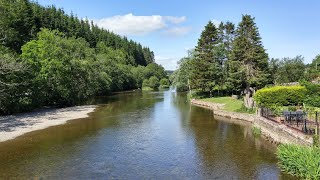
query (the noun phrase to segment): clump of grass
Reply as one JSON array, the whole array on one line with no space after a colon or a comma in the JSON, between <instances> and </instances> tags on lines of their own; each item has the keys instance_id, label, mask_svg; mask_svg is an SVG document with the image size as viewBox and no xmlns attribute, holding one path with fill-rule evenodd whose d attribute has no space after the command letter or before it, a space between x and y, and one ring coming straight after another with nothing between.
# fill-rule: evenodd
<instances>
[{"instance_id":1,"label":"clump of grass","mask_svg":"<svg viewBox=\"0 0 320 180\"><path fill-rule=\"evenodd\" d=\"M283 144L278 147L277 154L278 159L280 160L279 165L283 171L284 171L295 176L298 176L304 179L316 180L320 179L320 148L315 146L311 147L305 147L294 145Z\"/></svg>"},{"instance_id":2,"label":"clump of grass","mask_svg":"<svg viewBox=\"0 0 320 180\"><path fill-rule=\"evenodd\" d=\"M319 135L315 135L317 134L313 135L313 146L319 147L320 143L319 145Z\"/></svg>"},{"instance_id":3,"label":"clump of grass","mask_svg":"<svg viewBox=\"0 0 320 180\"><path fill-rule=\"evenodd\" d=\"M261 135L261 128L254 126L252 126L252 130L254 137L260 137Z\"/></svg>"},{"instance_id":4,"label":"clump of grass","mask_svg":"<svg viewBox=\"0 0 320 180\"><path fill-rule=\"evenodd\" d=\"M256 112L256 108L249 108L245 107L242 103L242 106L238 109L234 111L236 112L247 113L251 114L255 114Z\"/></svg>"}]
</instances>

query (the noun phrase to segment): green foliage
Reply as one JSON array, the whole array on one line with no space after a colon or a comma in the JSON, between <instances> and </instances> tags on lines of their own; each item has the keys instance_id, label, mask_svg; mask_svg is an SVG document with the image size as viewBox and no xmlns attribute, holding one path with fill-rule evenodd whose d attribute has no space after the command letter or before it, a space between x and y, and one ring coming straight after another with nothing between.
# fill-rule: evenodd
<instances>
[{"instance_id":1,"label":"green foliage","mask_svg":"<svg viewBox=\"0 0 320 180\"><path fill-rule=\"evenodd\" d=\"M142 87L149 87L149 79L144 79L143 82Z\"/></svg>"},{"instance_id":2,"label":"green foliage","mask_svg":"<svg viewBox=\"0 0 320 180\"><path fill-rule=\"evenodd\" d=\"M320 55L318 55L313 59L312 63L307 65L306 69L307 71L306 75L306 79L310 81L314 80L319 81L320 73Z\"/></svg>"},{"instance_id":3,"label":"green foliage","mask_svg":"<svg viewBox=\"0 0 320 180\"><path fill-rule=\"evenodd\" d=\"M192 62L191 85L193 89L198 89L203 92L212 92L215 86L217 86L221 80L223 75L221 58L222 60L223 52L218 52L225 49L219 46L223 46L221 39L218 34L218 30L214 24L210 21L205 27L201 35L195 50L195 57Z\"/></svg>"},{"instance_id":4,"label":"green foliage","mask_svg":"<svg viewBox=\"0 0 320 180\"><path fill-rule=\"evenodd\" d=\"M154 62L154 54L148 47L144 47L138 43L103 29L89 21L77 18L73 14L67 15L64 11L53 6L43 7L33 1L25 0L0 0L0 43L5 46L0 46L0 114L5 114L24 111L47 105L61 106L78 104L93 96L100 95L105 95L113 91L118 91L141 88L144 79L148 79L154 76L159 79L167 78L164 68Z\"/></svg>"},{"instance_id":5,"label":"green foliage","mask_svg":"<svg viewBox=\"0 0 320 180\"><path fill-rule=\"evenodd\" d=\"M0 38L1 42L4 46L8 47L16 52L21 52L20 49L22 45L31 39L35 29L34 28L35 21L31 3L27 0L0 0Z\"/></svg>"},{"instance_id":6,"label":"green foliage","mask_svg":"<svg viewBox=\"0 0 320 180\"><path fill-rule=\"evenodd\" d=\"M304 100L307 90L304 86L274 86L276 87L265 88L258 90L254 96L254 98L258 105L267 107L280 106L301 105L304 101Z\"/></svg>"},{"instance_id":7,"label":"green foliage","mask_svg":"<svg viewBox=\"0 0 320 180\"><path fill-rule=\"evenodd\" d=\"M294 82L298 82L299 80L304 79L305 67L303 60L304 62L304 60L302 56L297 56L294 58L284 58L281 60L274 59L273 62L272 69L271 73L273 73L274 83L279 84Z\"/></svg>"},{"instance_id":8,"label":"green foliage","mask_svg":"<svg viewBox=\"0 0 320 180\"><path fill-rule=\"evenodd\" d=\"M92 63L95 61L94 50L90 48L86 41L84 39L64 38L62 33L55 31L51 31L44 29L38 33L38 39L29 42L22 47L22 57L24 62L31 68L34 79L32 83L33 86L34 96L41 97L37 99L41 104L44 103L55 105L56 104L65 104L70 105L78 103L92 95L95 94L96 84L97 71L93 69Z\"/></svg>"},{"instance_id":9,"label":"green foliage","mask_svg":"<svg viewBox=\"0 0 320 180\"><path fill-rule=\"evenodd\" d=\"M193 51L189 51L189 53L188 57L183 58L178 62L179 68L172 74L171 78L172 84L177 88L175 89L179 92L188 91L189 89L189 84L191 76L192 66L191 61L192 61L194 57L194 53Z\"/></svg>"},{"instance_id":10,"label":"green foliage","mask_svg":"<svg viewBox=\"0 0 320 180\"><path fill-rule=\"evenodd\" d=\"M162 78L160 81L160 87L163 88L169 88L170 87L170 83L168 79L166 78Z\"/></svg>"},{"instance_id":11,"label":"green foliage","mask_svg":"<svg viewBox=\"0 0 320 180\"><path fill-rule=\"evenodd\" d=\"M315 180L320 179L320 164L319 166L320 158L320 149L317 147L306 147L294 145L290 145L284 144L278 147L277 153L277 157L278 157L280 162L279 164L282 170L288 173L293 175L298 176L304 179L313 179Z\"/></svg>"},{"instance_id":12,"label":"green foliage","mask_svg":"<svg viewBox=\"0 0 320 180\"><path fill-rule=\"evenodd\" d=\"M255 114L256 112L256 108L247 108L243 103L240 108L235 110L235 112L246 113L251 114Z\"/></svg>"},{"instance_id":13,"label":"green foliage","mask_svg":"<svg viewBox=\"0 0 320 180\"><path fill-rule=\"evenodd\" d=\"M263 87L270 82L270 76L268 66L268 56L262 44L260 35L257 27L254 21L254 18L249 15L243 15L242 20L239 25L236 31L236 36L233 43L233 47L231 53L229 61L229 72L228 85L235 93L240 94L240 92L246 88L250 87L254 87L259 88Z\"/></svg>"},{"instance_id":14,"label":"green foliage","mask_svg":"<svg viewBox=\"0 0 320 180\"><path fill-rule=\"evenodd\" d=\"M162 66L155 63L151 63L147 65L145 69L144 74L145 78L149 78L153 76L154 76L160 79L168 77L166 75L166 73L163 67Z\"/></svg>"},{"instance_id":15,"label":"green foliage","mask_svg":"<svg viewBox=\"0 0 320 180\"><path fill-rule=\"evenodd\" d=\"M316 134L314 135L313 136L313 146L318 147L319 149L320 146L319 137L320 136Z\"/></svg>"},{"instance_id":16,"label":"green foliage","mask_svg":"<svg viewBox=\"0 0 320 180\"><path fill-rule=\"evenodd\" d=\"M29 83L30 72L27 66L23 63L21 63L18 57L7 49L1 46L0 47L0 114L9 114L15 112L19 112L23 111L28 110L32 107L32 101L30 97L31 93L30 88L30 81Z\"/></svg>"},{"instance_id":17,"label":"green foliage","mask_svg":"<svg viewBox=\"0 0 320 180\"><path fill-rule=\"evenodd\" d=\"M303 85L307 89L306 96L304 100L304 103L309 106L318 107L320 107L320 85L304 81L299 84Z\"/></svg>"},{"instance_id":18,"label":"green foliage","mask_svg":"<svg viewBox=\"0 0 320 180\"><path fill-rule=\"evenodd\" d=\"M0 0L0 38L2 44L19 53L21 52L20 48L27 42L35 38L37 34L43 27L52 30L57 30L64 33L66 37L70 37L83 38L88 42L90 47L99 49L99 43L103 43L108 47L125 52L126 60L132 64L146 66L146 65L154 62L154 54L148 47L144 47L138 43L98 27L98 26L88 20L79 19L72 14L70 15L65 14L63 9L52 6L45 7L41 6L35 2L28 0Z\"/></svg>"},{"instance_id":19,"label":"green foliage","mask_svg":"<svg viewBox=\"0 0 320 180\"><path fill-rule=\"evenodd\" d=\"M153 89L158 89L160 85L159 80L156 76L152 76L151 78L150 76L149 83L149 87Z\"/></svg>"},{"instance_id":20,"label":"green foliage","mask_svg":"<svg viewBox=\"0 0 320 180\"><path fill-rule=\"evenodd\" d=\"M252 126L252 132L255 138L256 137L260 137L261 135L261 128L254 126Z\"/></svg>"}]
</instances>

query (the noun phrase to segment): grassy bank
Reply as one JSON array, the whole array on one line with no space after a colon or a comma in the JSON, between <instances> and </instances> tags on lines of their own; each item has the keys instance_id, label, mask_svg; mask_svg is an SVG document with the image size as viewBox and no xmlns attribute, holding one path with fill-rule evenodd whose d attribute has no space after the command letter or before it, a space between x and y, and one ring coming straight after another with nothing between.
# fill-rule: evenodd
<instances>
[{"instance_id":1,"label":"grassy bank","mask_svg":"<svg viewBox=\"0 0 320 180\"><path fill-rule=\"evenodd\" d=\"M300 177L304 179L320 179L320 148L318 147L305 147L294 145L279 145L277 153L277 157L279 158L280 162L279 164L282 170L290 174Z\"/></svg>"},{"instance_id":2,"label":"grassy bank","mask_svg":"<svg viewBox=\"0 0 320 180\"><path fill-rule=\"evenodd\" d=\"M248 113L252 114L255 113L255 109L247 109L243 104L243 103L242 99L235 99L231 97L214 97L212 98L208 98L202 99L203 101L217 103L224 104L224 106L223 110L231 112L239 112Z\"/></svg>"}]
</instances>

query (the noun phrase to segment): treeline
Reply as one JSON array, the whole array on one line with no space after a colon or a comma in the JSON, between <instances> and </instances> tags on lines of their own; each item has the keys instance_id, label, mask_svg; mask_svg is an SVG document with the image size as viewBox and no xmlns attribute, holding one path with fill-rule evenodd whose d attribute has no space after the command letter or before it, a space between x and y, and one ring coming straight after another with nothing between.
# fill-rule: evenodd
<instances>
[{"instance_id":1,"label":"treeline","mask_svg":"<svg viewBox=\"0 0 320 180\"><path fill-rule=\"evenodd\" d=\"M100 28L85 20L80 20L72 15L66 15L63 10L53 7L44 7L26 0L0 0L0 38L1 42L0 49L0 114L6 114L31 110L43 106L66 106L79 104L93 96L106 95L111 92L141 88L144 80L153 77L163 80L167 76L163 67L155 63L153 52L137 43Z\"/></svg>"},{"instance_id":2,"label":"treeline","mask_svg":"<svg viewBox=\"0 0 320 180\"><path fill-rule=\"evenodd\" d=\"M150 63L154 62L154 54L148 47L142 47L142 45L126 38L127 37L122 37L106 30L100 28L91 21L90 23L88 19L80 19L73 14L68 15L60 8L57 9L56 6L44 7L34 2L30 2L29 0L0 0L1 29L0 30L2 38L2 44L19 53L21 52L21 46L32 39L36 38L37 34L43 27L52 30L58 30L63 33L67 37L84 38L89 44L91 48L95 48L99 42L104 42L109 47L116 49L120 49L124 51L133 65L142 65L144 66Z\"/></svg>"},{"instance_id":3,"label":"treeline","mask_svg":"<svg viewBox=\"0 0 320 180\"><path fill-rule=\"evenodd\" d=\"M243 15L241 21L237 27L232 23L228 22L222 22L217 26L210 21L205 27L194 50L189 52L187 57L183 58L179 61L179 69L175 71L171 78L176 86L178 91L192 90L194 93L207 95L211 96L216 95L228 95L233 94L238 95L242 95L270 84L280 84L292 82L296 82L302 80L313 80L319 77L320 69L318 66L320 63L320 56L316 57L311 64L305 65L303 57L299 56L292 58L274 59L270 59L263 46L261 38L253 17L249 15Z\"/></svg>"}]
</instances>

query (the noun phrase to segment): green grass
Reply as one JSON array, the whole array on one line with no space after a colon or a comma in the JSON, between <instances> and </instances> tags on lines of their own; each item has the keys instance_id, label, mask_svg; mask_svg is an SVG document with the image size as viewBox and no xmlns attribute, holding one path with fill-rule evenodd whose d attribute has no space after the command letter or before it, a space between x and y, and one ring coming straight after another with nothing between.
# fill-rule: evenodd
<instances>
[{"instance_id":1,"label":"green grass","mask_svg":"<svg viewBox=\"0 0 320 180\"><path fill-rule=\"evenodd\" d=\"M149 87L142 87L142 90L145 91L152 91L155 90Z\"/></svg>"},{"instance_id":2,"label":"green grass","mask_svg":"<svg viewBox=\"0 0 320 180\"><path fill-rule=\"evenodd\" d=\"M212 98L208 98L202 99L203 101L216 103L225 104L223 111L224 110L231 112L238 112L242 110L243 108L243 101L239 99L235 99L231 97L214 97Z\"/></svg>"},{"instance_id":3,"label":"green grass","mask_svg":"<svg viewBox=\"0 0 320 180\"><path fill-rule=\"evenodd\" d=\"M253 114L257 111L256 110L255 108L251 109L246 108L243 104L243 100L241 99L235 99L231 97L215 97L211 98L208 98L202 99L203 101L216 103L225 104L223 110L231 112L237 112Z\"/></svg>"}]
</instances>

